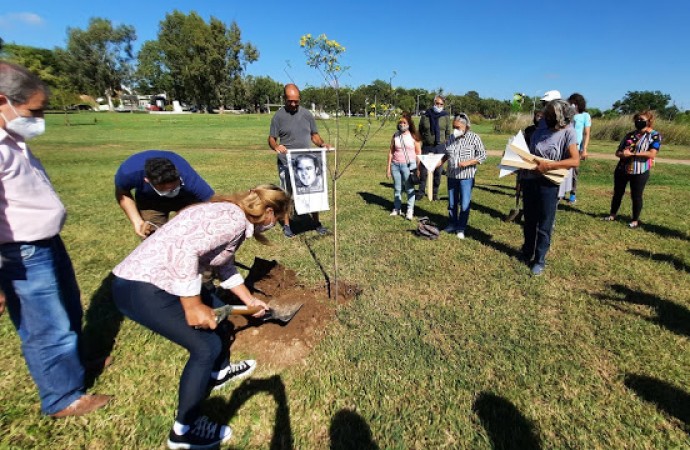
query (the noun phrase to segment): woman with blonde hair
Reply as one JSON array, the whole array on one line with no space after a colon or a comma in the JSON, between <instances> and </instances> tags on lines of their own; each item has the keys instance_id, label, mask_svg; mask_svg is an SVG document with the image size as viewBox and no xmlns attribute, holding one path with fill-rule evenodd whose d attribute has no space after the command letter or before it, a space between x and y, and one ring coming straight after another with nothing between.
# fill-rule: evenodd
<instances>
[{"instance_id":1,"label":"woman with blonde hair","mask_svg":"<svg viewBox=\"0 0 690 450\"><path fill-rule=\"evenodd\" d=\"M124 315L188 350L189 358L180 378L177 414L167 444L170 449L208 448L229 440L232 432L229 427L212 422L200 414L200 405L211 390L218 389L230 382L248 377L256 367L256 361L248 360L233 364L229 362L229 327L227 323L216 324L213 308L223 304L202 288L202 273L212 268L221 280L220 286L229 290L249 307L259 308L254 317L261 317L268 308L265 303L251 295L234 263L235 253L246 238L253 237L263 243L267 243L264 232L290 215L291 197L278 186L262 185L247 191L227 196L215 196L208 202L187 207L142 243L113 270L114 277L112 289L114 303Z\"/></svg>"}]
</instances>

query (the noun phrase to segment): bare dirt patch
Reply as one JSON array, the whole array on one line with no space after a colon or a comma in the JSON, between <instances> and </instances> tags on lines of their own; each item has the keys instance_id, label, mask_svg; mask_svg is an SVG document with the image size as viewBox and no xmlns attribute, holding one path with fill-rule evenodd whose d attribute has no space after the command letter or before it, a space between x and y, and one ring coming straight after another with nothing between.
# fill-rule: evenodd
<instances>
[{"instance_id":1,"label":"bare dirt patch","mask_svg":"<svg viewBox=\"0 0 690 450\"><path fill-rule=\"evenodd\" d=\"M256 258L246 279L246 284L256 297L264 301L273 309L280 312L292 309L301 304L301 308L288 324L265 322L242 316L231 316L230 320L235 329L232 351L257 359L262 366L268 365L274 368L282 368L302 362L324 335L325 330L334 317L336 306L353 299L361 291L359 287L339 280L338 295L329 295L334 291L333 286L324 282L322 286L307 286L298 279L294 271L284 267L275 261L270 261ZM233 303L232 299L226 299L229 303Z\"/></svg>"}]
</instances>

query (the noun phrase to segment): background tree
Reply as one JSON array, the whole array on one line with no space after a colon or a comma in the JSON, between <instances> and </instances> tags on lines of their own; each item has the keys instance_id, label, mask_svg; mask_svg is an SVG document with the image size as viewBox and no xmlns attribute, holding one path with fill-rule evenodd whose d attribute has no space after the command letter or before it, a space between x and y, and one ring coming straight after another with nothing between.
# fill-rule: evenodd
<instances>
[{"instance_id":1,"label":"background tree","mask_svg":"<svg viewBox=\"0 0 690 450\"><path fill-rule=\"evenodd\" d=\"M139 68L137 75L140 84L168 92L172 98L199 106L230 105L246 106L248 91L247 83L241 77L246 69L246 65L257 60L259 56L258 50L250 43L242 42L240 29L234 21L229 28L221 21L212 16L208 25L195 11L186 14L176 10L166 16L160 23L157 41L147 41L142 48L139 58Z\"/></svg>"},{"instance_id":2,"label":"background tree","mask_svg":"<svg viewBox=\"0 0 690 450\"><path fill-rule=\"evenodd\" d=\"M92 18L87 29L68 28L68 38L66 50L57 50L57 56L64 62L71 86L78 92L85 93L96 96L105 95L110 109L113 109L112 96L121 89L122 84L127 83L131 75L131 62L133 58L132 43L137 38L133 27L127 25L113 26L110 20L101 18Z\"/></svg>"},{"instance_id":3,"label":"background tree","mask_svg":"<svg viewBox=\"0 0 690 450\"><path fill-rule=\"evenodd\" d=\"M670 95L665 94L657 90L658 91L628 91L622 100L616 101L613 105L613 109L622 114L631 114L648 109L657 111L661 113L666 109L671 99Z\"/></svg>"},{"instance_id":4,"label":"background tree","mask_svg":"<svg viewBox=\"0 0 690 450\"><path fill-rule=\"evenodd\" d=\"M61 109L66 110L68 106L81 103L77 92L71 88L65 66L58 60L56 52L52 50L12 44L6 44L0 52L0 58L23 66L41 78L51 88L50 103L49 107L53 109Z\"/></svg>"},{"instance_id":5,"label":"background tree","mask_svg":"<svg viewBox=\"0 0 690 450\"><path fill-rule=\"evenodd\" d=\"M249 91L248 102L251 109L259 113L267 102L275 104L282 104L283 85L269 77L265 77L261 76L257 77L247 76L246 79Z\"/></svg>"}]
</instances>

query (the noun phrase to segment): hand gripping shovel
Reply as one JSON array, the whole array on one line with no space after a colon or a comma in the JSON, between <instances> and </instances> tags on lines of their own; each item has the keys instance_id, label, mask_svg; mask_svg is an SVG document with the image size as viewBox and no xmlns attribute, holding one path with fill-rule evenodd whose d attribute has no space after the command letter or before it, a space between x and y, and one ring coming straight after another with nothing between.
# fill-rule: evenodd
<instances>
[{"instance_id":1,"label":"hand gripping shovel","mask_svg":"<svg viewBox=\"0 0 690 450\"><path fill-rule=\"evenodd\" d=\"M277 309L271 308L260 318L249 317L248 320L256 321L260 323L273 322L283 326L287 325L298 312L302 308L303 304L298 304ZM216 317L216 323L220 323L231 315L240 315L251 316L261 309L257 307L251 308L245 305L225 305L214 310Z\"/></svg>"}]
</instances>

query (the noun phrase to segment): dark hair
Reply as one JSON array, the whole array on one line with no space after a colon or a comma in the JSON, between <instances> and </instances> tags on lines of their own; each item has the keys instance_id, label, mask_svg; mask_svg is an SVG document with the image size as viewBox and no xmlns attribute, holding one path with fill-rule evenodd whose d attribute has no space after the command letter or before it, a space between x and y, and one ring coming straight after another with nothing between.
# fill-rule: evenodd
<instances>
[{"instance_id":1,"label":"dark hair","mask_svg":"<svg viewBox=\"0 0 690 450\"><path fill-rule=\"evenodd\" d=\"M415 141L421 141L421 137L417 130L413 120L410 112L404 111L401 115L402 118L405 118L408 123L409 129L409 131Z\"/></svg>"},{"instance_id":2,"label":"dark hair","mask_svg":"<svg viewBox=\"0 0 690 450\"><path fill-rule=\"evenodd\" d=\"M577 109L578 109L578 113L582 113L586 111L586 101L584 97L580 94L578 93L573 93L568 99L569 102L576 105Z\"/></svg>"},{"instance_id":3,"label":"dark hair","mask_svg":"<svg viewBox=\"0 0 690 450\"><path fill-rule=\"evenodd\" d=\"M180 180L180 175L177 169L168 158L158 158L151 158L146 160L145 165L145 175L148 179L150 184L156 186L164 183L168 183Z\"/></svg>"},{"instance_id":4,"label":"dark hair","mask_svg":"<svg viewBox=\"0 0 690 450\"><path fill-rule=\"evenodd\" d=\"M4 95L17 104L25 104L36 92L41 91L48 95L49 92L47 87L38 76L30 72L24 67L4 61L0 61L0 94Z\"/></svg>"},{"instance_id":5,"label":"dark hair","mask_svg":"<svg viewBox=\"0 0 690 450\"><path fill-rule=\"evenodd\" d=\"M305 159L311 159L314 165L317 174L321 174L321 167L319 159L316 155L305 153L307 154L302 154L296 155L294 158L293 165L296 171L300 160Z\"/></svg>"}]
</instances>

